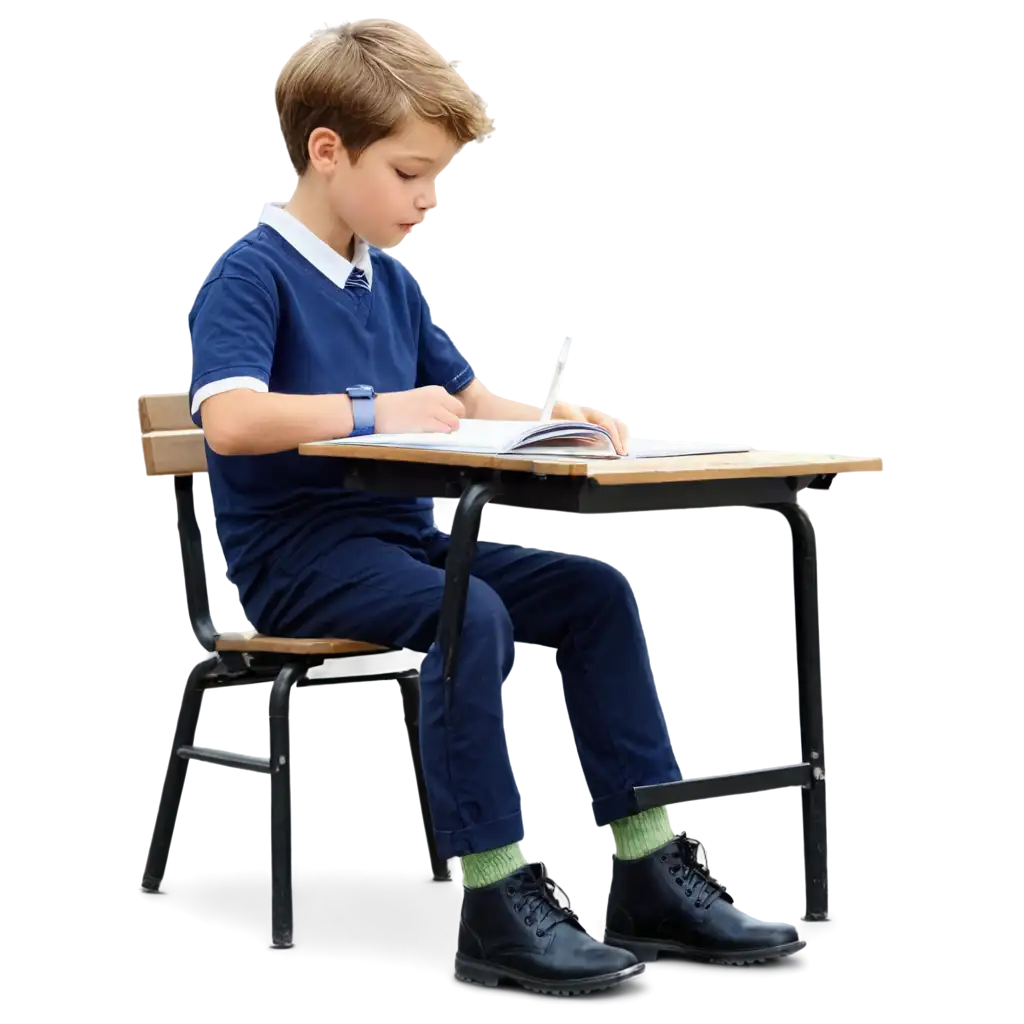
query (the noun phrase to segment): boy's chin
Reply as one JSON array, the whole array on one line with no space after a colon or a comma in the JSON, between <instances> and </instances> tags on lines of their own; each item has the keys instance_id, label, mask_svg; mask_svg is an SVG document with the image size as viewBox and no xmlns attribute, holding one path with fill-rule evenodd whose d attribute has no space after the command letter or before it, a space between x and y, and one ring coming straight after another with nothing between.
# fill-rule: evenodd
<instances>
[{"instance_id":1,"label":"boy's chin","mask_svg":"<svg viewBox=\"0 0 1024 1024\"><path fill-rule=\"evenodd\" d=\"M373 237L363 236L369 244L379 249L389 249L398 246L406 238L406 233L397 228L391 234L385 235L380 235Z\"/></svg>"},{"instance_id":2,"label":"boy's chin","mask_svg":"<svg viewBox=\"0 0 1024 1024\"><path fill-rule=\"evenodd\" d=\"M386 245L379 247L383 249L403 249L408 247L409 243L413 241L414 231L403 231L400 228L394 232Z\"/></svg>"}]
</instances>

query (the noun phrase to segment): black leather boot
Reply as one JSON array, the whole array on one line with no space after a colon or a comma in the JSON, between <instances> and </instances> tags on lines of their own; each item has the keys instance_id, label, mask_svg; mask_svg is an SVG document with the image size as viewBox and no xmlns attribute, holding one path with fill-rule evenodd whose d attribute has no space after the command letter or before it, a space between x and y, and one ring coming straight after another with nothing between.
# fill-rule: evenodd
<instances>
[{"instance_id":1,"label":"black leather boot","mask_svg":"<svg viewBox=\"0 0 1024 1024\"><path fill-rule=\"evenodd\" d=\"M496 987L500 980L514 982L530 990L545 994L574 995L610 988L641 973L645 968L632 953L602 944L583 929L576 914L567 907L561 907L554 895L555 882L547 876L543 862L527 865L500 881L484 887L465 888L454 973L458 979Z\"/></svg>"},{"instance_id":2,"label":"black leather boot","mask_svg":"<svg viewBox=\"0 0 1024 1024\"><path fill-rule=\"evenodd\" d=\"M761 922L736 909L724 886L709 875L706 863L697 860L698 841L687 838L685 831L644 858L632 860L613 859L613 878L609 895L604 942L630 951L643 961L655 960L661 952L671 952L706 961L733 964L762 962L792 954L806 945L791 925Z\"/></svg>"}]
</instances>

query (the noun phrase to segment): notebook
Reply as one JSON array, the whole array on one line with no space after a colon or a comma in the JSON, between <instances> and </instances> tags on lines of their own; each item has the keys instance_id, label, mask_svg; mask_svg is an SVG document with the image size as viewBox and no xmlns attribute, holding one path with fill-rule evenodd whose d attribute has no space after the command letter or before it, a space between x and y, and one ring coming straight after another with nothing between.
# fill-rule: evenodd
<instances>
[{"instance_id":1,"label":"notebook","mask_svg":"<svg viewBox=\"0 0 1024 1024\"><path fill-rule=\"evenodd\" d=\"M723 444L688 443L630 438L627 456L618 456L607 428L596 424L572 421L511 421L462 419L458 430L452 432L380 433L316 442L328 446L388 446L495 455L570 458L649 458L750 451L749 446Z\"/></svg>"}]
</instances>

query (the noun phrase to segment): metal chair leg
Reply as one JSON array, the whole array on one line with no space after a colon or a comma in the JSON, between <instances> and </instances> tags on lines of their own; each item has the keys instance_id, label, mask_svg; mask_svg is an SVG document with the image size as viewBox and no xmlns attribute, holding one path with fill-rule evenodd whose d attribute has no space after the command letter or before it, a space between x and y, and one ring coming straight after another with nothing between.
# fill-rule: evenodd
<instances>
[{"instance_id":1,"label":"metal chair leg","mask_svg":"<svg viewBox=\"0 0 1024 1024\"><path fill-rule=\"evenodd\" d=\"M290 762L289 735L289 702L291 687L305 675L305 665L289 663L281 669L272 687L269 709L271 790L272 902L272 939L274 948L292 947L293 913L291 863Z\"/></svg>"},{"instance_id":2,"label":"metal chair leg","mask_svg":"<svg viewBox=\"0 0 1024 1024\"><path fill-rule=\"evenodd\" d=\"M178 748L193 744L204 691L200 684L219 662L218 656L197 664L190 674L186 684L175 733L142 883L143 891L158 892L165 870L189 760L177 756Z\"/></svg>"}]
</instances>

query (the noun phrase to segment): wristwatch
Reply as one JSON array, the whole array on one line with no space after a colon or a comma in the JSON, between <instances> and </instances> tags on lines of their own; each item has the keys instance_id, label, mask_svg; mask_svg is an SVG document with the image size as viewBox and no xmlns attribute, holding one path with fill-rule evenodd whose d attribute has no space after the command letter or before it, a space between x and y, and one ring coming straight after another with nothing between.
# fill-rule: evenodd
<instances>
[{"instance_id":1,"label":"wristwatch","mask_svg":"<svg viewBox=\"0 0 1024 1024\"><path fill-rule=\"evenodd\" d=\"M357 385L345 389L352 402L354 428L349 436L359 436L373 433L375 424L374 419L374 403L375 391L371 385Z\"/></svg>"}]
</instances>

